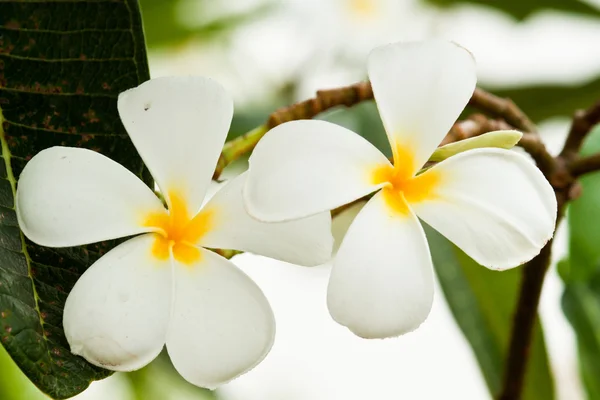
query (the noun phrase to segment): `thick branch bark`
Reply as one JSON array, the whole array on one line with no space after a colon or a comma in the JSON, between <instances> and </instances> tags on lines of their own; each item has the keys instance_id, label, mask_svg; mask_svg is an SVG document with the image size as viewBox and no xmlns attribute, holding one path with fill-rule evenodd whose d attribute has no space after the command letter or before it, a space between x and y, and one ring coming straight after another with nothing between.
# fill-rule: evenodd
<instances>
[{"instance_id":1,"label":"thick branch bark","mask_svg":"<svg viewBox=\"0 0 600 400\"><path fill-rule=\"evenodd\" d=\"M506 361L504 378L502 390L497 400L513 400L520 399L530 352L532 339L540 297L546 272L550 264L552 241L549 241L537 256L524 266L520 292L513 323L509 347L508 357Z\"/></svg>"}]
</instances>

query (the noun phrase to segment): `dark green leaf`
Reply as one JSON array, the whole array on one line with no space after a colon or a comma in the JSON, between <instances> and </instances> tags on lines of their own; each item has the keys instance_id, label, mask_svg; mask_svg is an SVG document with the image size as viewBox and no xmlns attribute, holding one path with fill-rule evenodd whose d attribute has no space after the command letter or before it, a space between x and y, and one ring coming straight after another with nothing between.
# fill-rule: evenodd
<instances>
[{"instance_id":1,"label":"dark green leaf","mask_svg":"<svg viewBox=\"0 0 600 400\"><path fill-rule=\"evenodd\" d=\"M467 3L485 6L499 10L508 14L519 20L522 20L537 12L550 10L596 16L600 16L600 10L584 1L580 0L497 0L493 1L487 0L427 0L425 1L438 6L445 7L459 5Z\"/></svg>"},{"instance_id":2,"label":"dark green leaf","mask_svg":"<svg viewBox=\"0 0 600 400\"><path fill-rule=\"evenodd\" d=\"M473 349L491 394L497 394L500 388L505 357L508 346L512 318L517 297L520 278L519 268L501 272L492 271L479 265L441 235L427 226L426 231L436 271L447 301L457 322ZM538 321L536 325L530 360L526 374L523 398L533 400L554 398L553 380L549 370L549 366L542 329Z\"/></svg>"},{"instance_id":3,"label":"dark green leaf","mask_svg":"<svg viewBox=\"0 0 600 400\"><path fill-rule=\"evenodd\" d=\"M90 382L108 376L109 372L95 367L70 353L62 328L62 310L68 293L82 272L111 246L107 243L81 248L51 249L39 247L25 240L18 227L14 207L15 182L28 159L44 148L59 145L91 148L116 160L138 175L142 175L144 167L117 116L116 103L118 93L149 79L145 48L137 0L74 0L70 1L0 1L0 111L3 118L0 131L2 158L0 164L0 340L16 363L41 390L55 398L68 398L84 390Z\"/></svg>"}]
</instances>

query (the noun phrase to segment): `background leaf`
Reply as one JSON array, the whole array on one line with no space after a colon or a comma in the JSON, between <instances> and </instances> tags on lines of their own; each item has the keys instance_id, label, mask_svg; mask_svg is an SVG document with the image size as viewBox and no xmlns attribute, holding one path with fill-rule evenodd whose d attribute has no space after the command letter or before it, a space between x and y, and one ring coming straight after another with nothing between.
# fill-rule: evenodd
<instances>
[{"instance_id":1,"label":"background leaf","mask_svg":"<svg viewBox=\"0 0 600 400\"><path fill-rule=\"evenodd\" d=\"M182 399L205 400L214 400L218 398L217 392L208 390L202 389L188 382L176 371L171 362L166 351L165 349L152 363L139 370L124 374L125 378L129 381L133 394L133 400L178 400Z\"/></svg>"},{"instance_id":2,"label":"background leaf","mask_svg":"<svg viewBox=\"0 0 600 400\"><path fill-rule=\"evenodd\" d=\"M567 219L569 235L569 248L568 257L559 264L559 272L565 284L565 288L562 299L562 307L577 336L580 372L589 400L600 399L600 382L598 378L600 373L600 247L597 240L600 235L600 225L594 221L600 220L600 173L594 173L583 176L580 180L582 188L582 196L571 202L568 208ZM588 155L600 152L600 125L592 130L584 142L580 154Z\"/></svg>"},{"instance_id":3,"label":"background leaf","mask_svg":"<svg viewBox=\"0 0 600 400\"><path fill-rule=\"evenodd\" d=\"M478 264L441 235L429 227L425 227L432 254L433 262L446 299L459 326L472 347L491 394L497 394L500 389L506 352L508 347L510 329L520 281L520 272L518 268L502 272L492 271ZM523 398L533 400L543 399L550 400L554 398L554 383L550 371L542 329L539 320L536 325L530 359L526 373Z\"/></svg>"},{"instance_id":4,"label":"background leaf","mask_svg":"<svg viewBox=\"0 0 600 400\"><path fill-rule=\"evenodd\" d=\"M522 20L537 12L550 10L581 14L585 15L600 16L600 10L584 1L578 0L498 0L494 1L484 0L425 0L428 2L437 6L446 7L468 3L480 5L496 9L510 15L519 20Z\"/></svg>"},{"instance_id":5,"label":"background leaf","mask_svg":"<svg viewBox=\"0 0 600 400\"><path fill-rule=\"evenodd\" d=\"M598 378L600 374L600 275L597 274L587 282L572 282L565 287L562 299L562 307L577 336L580 374L590 400L600 399L600 382Z\"/></svg>"},{"instance_id":6,"label":"background leaf","mask_svg":"<svg viewBox=\"0 0 600 400\"><path fill-rule=\"evenodd\" d=\"M222 15L210 19L198 20L196 24L185 24L181 17L184 9L196 16L210 15L210 10L215 8L211 0L168 0L140 0L140 5L143 13L146 39L150 47L157 48L172 45L178 45L193 39L208 41L218 38L230 32L241 25L253 21L271 10L275 4L269 3L260 4L250 9Z\"/></svg>"},{"instance_id":7,"label":"background leaf","mask_svg":"<svg viewBox=\"0 0 600 400\"><path fill-rule=\"evenodd\" d=\"M0 1L0 98L2 159L0 163L0 341L25 374L44 392L55 398L68 398L84 390L90 382L108 376L109 372L88 364L85 360L70 353L62 328L62 310L68 293L82 272L112 245L108 243L79 248L51 249L39 247L25 240L18 227L14 207L15 182L27 161L40 150L57 145L85 147L101 152L148 180L143 164L122 126L117 114L116 103L118 93L149 79L145 47L137 0L97 1L76 1Z\"/></svg>"},{"instance_id":8,"label":"background leaf","mask_svg":"<svg viewBox=\"0 0 600 400\"><path fill-rule=\"evenodd\" d=\"M0 346L0 398L3 400L47 400L47 397L36 388L19 369L12 360L4 348Z\"/></svg>"},{"instance_id":9,"label":"background leaf","mask_svg":"<svg viewBox=\"0 0 600 400\"><path fill-rule=\"evenodd\" d=\"M600 224L589 222L600 220L600 173L583 175L579 180L582 190L582 196L570 202L567 213L569 237L569 255L568 260L562 269L562 278L567 281L589 281L598 272L600 264L600 247L597 240L600 236ZM585 156L600 152L600 125L590 132L583 144L580 154Z\"/></svg>"}]
</instances>

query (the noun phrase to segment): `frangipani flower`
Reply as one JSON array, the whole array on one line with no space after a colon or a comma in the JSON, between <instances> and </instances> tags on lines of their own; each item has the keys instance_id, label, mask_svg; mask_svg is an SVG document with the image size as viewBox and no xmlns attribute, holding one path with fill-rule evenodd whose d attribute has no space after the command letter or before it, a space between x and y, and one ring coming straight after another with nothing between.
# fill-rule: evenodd
<instances>
[{"instance_id":1,"label":"frangipani flower","mask_svg":"<svg viewBox=\"0 0 600 400\"><path fill-rule=\"evenodd\" d=\"M420 43L392 44L375 49L369 57L368 70L378 108L393 152L394 164L366 140L344 128L324 121L306 120L285 123L268 132L255 149L250 161L250 169L244 192L245 201L249 214L266 222L294 220L338 207L371 193L375 193L358 215L349 229L334 261L327 294L328 309L334 319L358 335L367 338L382 338L396 336L416 329L426 318L431 308L433 296L433 273L431 256L419 218L440 232L478 262L491 269L502 270L520 265L534 257L552 236L556 219L557 205L552 188L539 170L523 156L511 150L483 148L466 151L450 158L419 174L420 170L463 110L475 88L476 80L474 60L468 51L452 43L432 41Z\"/></svg>"},{"instance_id":2,"label":"frangipani flower","mask_svg":"<svg viewBox=\"0 0 600 400\"><path fill-rule=\"evenodd\" d=\"M272 346L275 330L274 318L267 300L255 283L232 263L206 248L219 248L249 251L303 265L316 265L329 260L332 243L329 214L325 213L291 223L264 224L252 219L245 211L241 197L246 174L233 179L201 207L232 118L233 102L218 84L207 78L161 78L149 81L119 95L118 110L129 135L166 199L168 210L153 192L131 172L103 155L86 149L55 147L42 151L27 164L20 177L17 194L17 213L20 227L28 238L42 246L65 247L136 235L105 254L82 275L67 298L63 321L66 336L72 351L95 365L117 371L131 371L145 366L159 354L165 344L174 366L185 379L198 386L213 388L251 369L264 358Z\"/></svg>"}]
</instances>

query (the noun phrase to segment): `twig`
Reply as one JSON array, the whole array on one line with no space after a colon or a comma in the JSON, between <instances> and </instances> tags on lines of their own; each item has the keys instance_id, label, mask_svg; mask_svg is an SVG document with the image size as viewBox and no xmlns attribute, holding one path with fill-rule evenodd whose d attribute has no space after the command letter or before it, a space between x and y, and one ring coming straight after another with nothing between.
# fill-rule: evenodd
<instances>
[{"instance_id":1,"label":"twig","mask_svg":"<svg viewBox=\"0 0 600 400\"><path fill-rule=\"evenodd\" d=\"M373 99L373 92L370 82L360 82L355 84L339 88L318 91L315 97L277 110L270 115L266 123L225 144L223 151L220 156L212 179L218 179L224 168L242 155L251 151L268 130L285 122L302 119L310 119L323 112L338 106L350 107L364 101ZM536 127L520 109L509 99L502 99L477 87L468 105L501 119L484 126L482 118L488 121L483 115L478 122L481 133L499 129L510 129L514 127L525 132L536 133ZM528 150L540 168L548 168L550 156L541 142L530 142L531 146ZM477 136L468 129L464 128L473 134L469 137ZM499 126L494 129L487 129L492 126ZM522 146L527 150L528 146Z\"/></svg>"},{"instance_id":2,"label":"twig","mask_svg":"<svg viewBox=\"0 0 600 400\"><path fill-rule=\"evenodd\" d=\"M600 122L600 101L586 110L580 110L576 112L573 118L572 124L563 148L560 155L568 161L572 161L576 158L581 146L582 142L593 126Z\"/></svg>"},{"instance_id":3,"label":"twig","mask_svg":"<svg viewBox=\"0 0 600 400\"><path fill-rule=\"evenodd\" d=\"M514 126L516 129L532 133L537 133L537 128L534 123L530 120L524 112L518 108L512 100L498 97L480 88L476 88L470 101L469 100L469 105L487 113L492 116L502 118L510 125Z\"/></svg>"},{"instance_id":4,"label":"twig","mask_svg":"<svg viewBox=\"0 0 600 400\"><path fill-rule=\"evenodd\" d=\"M217 163L213 177L216 181L221 174L224 168L242 155L251 151L267 131L278 125L288 121L304 119L310 119L323 112L338 106L343 106L350 107L363 101L373 99L373 93L371 87L370 82L360 82L349 86L333 89L317 91L316 97L289 106L278 109L269 116L266 124L262 125L231 141L226 143Z\"/></svg>"},{"instance_id":5,"label":"twig","mask_svg":"<svg viewBox=\"0 0 600 400\"><path fill-rule=\"evenodd\" d=\"M361 82L349 86L333 89L317 91L316 97L279 109L269 116L267 125L270 129L285 122L302 119L310 119L323 112L334 107L342 105L350 107L363 101L373 99L373 93L370 82Z\"/></svg>"},{"instance_id":6,"label":"twig","mask_svg":"<svg viewBox=\"0 0 600 400\"><path fill-rule=\"evenodd\" d=\"M600 171L600 154L595 154L590 156L579 158L573 161L570 165L571 174L576 178L588 173Z\"/></svg>"}]
</instances>

